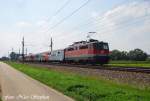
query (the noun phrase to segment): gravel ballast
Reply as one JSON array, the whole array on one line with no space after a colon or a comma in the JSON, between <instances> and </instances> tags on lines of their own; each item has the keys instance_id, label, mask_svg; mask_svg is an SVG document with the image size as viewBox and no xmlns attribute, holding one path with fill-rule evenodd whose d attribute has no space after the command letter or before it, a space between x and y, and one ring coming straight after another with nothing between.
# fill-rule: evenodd
<instances>
[{"instance_id":1,"label":"gravel ballast","mask_svg":"<svg viewBox=\"0 0 150 101\"><path fill-rule=\"evenodd\" d=\"M118 83L128 84L134 86L141 88L150 88L150 74L144 73L129 72L123 71L114 71L110 70L96 69L83 68L77 67L71 67L61 66L51 65L35 64L31 64L39 67L44 67L55 70L60 71L66 72L77 73L77 74L89 76L99 78L103 78L105 79L114 81Z\"/></svg>"}]
</instances>

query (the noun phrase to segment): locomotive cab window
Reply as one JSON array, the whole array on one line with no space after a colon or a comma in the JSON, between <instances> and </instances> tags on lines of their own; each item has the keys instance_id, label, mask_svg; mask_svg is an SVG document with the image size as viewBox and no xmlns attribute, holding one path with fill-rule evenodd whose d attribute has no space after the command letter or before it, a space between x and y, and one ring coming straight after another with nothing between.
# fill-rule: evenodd
<instances>
[{"instance_id":1,"label":"locomotive cab window","mask_svg":"<svg viewBox=\"0 0 150 101\"><path fill-rule=\"evenodd\" d=\"M94 49L101 50L101 49L108 50L109 48L108 49L108 44L106 43L94 43L93 45Z\"/></svg>"},{"instance_id":2,"label":"locomotive cab window","mask_svg":"<svg viewBox=\"0 0 150 101\"><path fill-rule=\"evenodd\" d=\"M108 50L109 49L108 44L103 44L103 49Z\"/></svg>"}]
</instances>

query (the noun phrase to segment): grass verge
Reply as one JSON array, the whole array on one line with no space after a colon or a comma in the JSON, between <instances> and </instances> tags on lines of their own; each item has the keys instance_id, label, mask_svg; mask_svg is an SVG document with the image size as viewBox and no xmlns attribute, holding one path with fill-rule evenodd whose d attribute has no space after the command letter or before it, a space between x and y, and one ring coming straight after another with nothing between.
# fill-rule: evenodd
<instances>
[{"instance_id":1,"label":"grass verge","mask_svg":"<svg viewBox=\"0 0 150 101\"><path fill-rule=\"evenodd\" d=\"M7 62L8 64L22 72L43 83L73 98L78 101L149 101L150 97L150 90L146 89L140 90L142 89L134 88L129 86L116 84L112 82L89 77L87 76L82 76L78 74L68 73L60 72L52 70L49 70L45 68L36 68L36 66L33 66L25 64L21 64L13 62Z\"/></svg>"},{"instance_id":2,"label":"grass verge","mask_svg":"<svg viewBox=\"0 0 150 101\"><path fill-rule=\"evenodd\" d=\"M110 66L114 66L127 67L146 67L150 68L150 61L110 61L109 64L106 64Z\"/></svg>"}]
</instances>

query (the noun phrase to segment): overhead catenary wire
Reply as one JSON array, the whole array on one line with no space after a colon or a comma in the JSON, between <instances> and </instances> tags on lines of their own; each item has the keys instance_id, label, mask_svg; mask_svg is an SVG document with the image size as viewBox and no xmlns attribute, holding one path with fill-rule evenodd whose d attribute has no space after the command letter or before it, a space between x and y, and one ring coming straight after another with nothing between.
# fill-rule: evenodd
<instances>
[{"instance_id":1,"label":"overhead catenary wire","mask_svg":"<svg viewBox=\"0 0 150 101\"><path fill-rule=\"evenodd\" d=\"M131 20L134 20L132 21L130 20L125 20L115 24L115 26L119 26L125 24L129 22L133 22L135 20L141 19L142 18L146 18L150 17L150 15L145 15L143 16L137 17ZM98 25L92 26L94 27L96 28L99 27L101 31L103 30L107 30L108 28L113 27L113 24L106 24L104 26L104 22L103 25L101 22L99 26L99 23L94 23ZM91 26L87 26L87 27L91 27Z\"/></svg>"},{"instance_id":2,"label":"overhead catenary wire","mask_svg":"<svg viewBox=\"0 0 150 101\"><path fill-rule=\"evenodd\" d=\"M106 34L111 33L114 31L116 32L119 31L129 28L130 26L138 23L141 21L146 20L146 21L150 21L150 15L148 16L144 16L135 20L131 21L127 21L120 23L116 24L115 27L111 26L107 27L107 29L103 29L105 28L97 30L95 31L99 34L101 34L108 33ZM125 28L125 26L126 26L126 27Z\"/></svg>"},{"instance_id":3,"label":"overhead catenary wire","mask_svg":"<svg viewBox=\"0 0 150 101\"><path fill-rule=\"evenodd\" d=\"M67 0L60 8L58 8L56 12L51 16L50 15L46 21L50 23L50 22L52 19L54 17L60 13L69 3L71 0ZM44 26L45 25L41 25L40 27Z\"/></svg>"},{"instance_id":4,"label":"overhead catenary wire","mask_svg":"<svg viewBox=\"0 0 150 101\"><path fill-rule=\"evenodd\" d=\"M53 16L55 16L61 12L69 3L71 0L67 0L55 13Z\"/></svg>"},{"instance_id":5,"label":"overhead catenary wire","mask_svg":"<svg viewBox=\"0 0 150 101\"><path fill-rule=\"evenodd\" d=\"M116 25L111 24L101 25L97 25L93 27L99 27L100 29L100 31L106 30L112 28L113 26L117 27L118 26L123 26L125 24L131 23L132 25L133 22L137 22L141 20L149 20L150 18L150 13L149 15L145 15L138 17L133 18L135 19L129 20L125 20L115 24Z\"/></svg>"},{"instance_id":6,"label":"overhead catenary wire","mask_svg":"<svg viewBox=\"0 0 150 101\"><path fill-rule=\"evenodd\" d=\"M150 21L150 15L144 15L146 16L138 17L134 20L132 21L124 21L115 25L115 27L111 26L113 25L108 26L104 26L107 28L102 28L98 30L94 30L99 34L108 33L106 34L111 33L113 33L111 32L115 30L115 32L128 28L130 25L136 24L140 22L142 20ZM79 34L80 35L84 33L84 32L88 32L90 30L85 30L87 31L83 31L77 34ZM65 37L64 35L63 39ZM126 24L126 28L125 26Z\"/></svg>"},{"instance_id":7,"label":"overhead catenary wire","mask_svg":"<svg viewBox=\"0 0 150 101\"><path fill-rule=\"evenodd\" d=\"M140 19L145 18L142 20L148 20L149 19L150 15L150 13L146 13L144 15L136 17L133 18L129 20L128 18L128 20L124 20L118 23L115 23L115 26L120 25L118 26L125 24L129 22L130 23L131 22L138 21ZM105 24L101 22L100 24L99 22L94 24L98 24L94 27L99 27L101 31L104 30L108 30L106 29L114 26L111 24L103 25ZM147 9L145 8L144 7L145 11L146 12ZM134 5L133 7L137 6L138 5ZM138 12L138 8L136 11ZM146 19L147 17L148 19ZM101 25L98 25L99 24ZM107 27L107 25L108 25L108 26ZM100 26L101 26L101 27L100 28Z\"/></svg>"},{"instance_id":8,"label":"overhead catenary wire","mask_svg":"<svg viewBox=\"0 0 150 101\"><path fill-rule=\"evenodd\" d=\"M85 25L90 25L91 23L92 22L88 22L92 19L93 22L93 18L91 17L89 18L85 21L84 20L84 24L82 24L78 25L78 24L74 27L72 28L71 32L72 32L78 29L79 28L83 28L81 26L85 27ZM111 8L112 9L114 9L120 6L120 5L128 3L130 0L125 0L116 5ZM108 12L110 9L108 11L104 12L101 14L100 13L101 16ZM103 20L104 17L100 18L99 19L99 20ZM94 20L98 20L97 19L99 16L94 19ZM66 32L64 31L62 32L60 33L62 33ZM114 15L113 17L115 17ZM59 35L58 34L58 36L59 36Z\"/></svg>"},{"instance_id":9,"label":"overhead catenary wire","mask_svg":"<svg viewBox=\"0 0 150 101\"><path fill-rule=\"evenodd\" d=\"M50 30L57 27L58 25L62 23L70 17L75 13L81 9L83 7L88 4L90 0L89 0L86 2L77 9L72 12L72 13L65 17L61 20L59 21L61 22L59 22L53 26L51 27L46 31L45 30L45 34L47 32L49 32L49 30ZM128 2L130 0L126 0L122 2L121 2L118 4L114 6L113 6L112 10L113 9L117 7L121 4L124 4ZM59 35L58 34L58 36L59 36Z\"/></svg>"},{"instance_id":10,"label":"overhead catenary wire","mask_svg":"<svg viewBox=\"0 0 150 101\"><path fill-rule=\"evenodd\" d=\"M111 28L110 26L109 29L106 30L104 30L104 32L101 32L101 33L105 33L109 31L110 32L116 29L116 31L117 31L121 29L121 30L127 28L131 25L139 23L142 20L143 21L143 20L150 21L150 15L149 16L144 16L139 19L136 19L137 20L131 21L131 22L127 22L123 24L126 24L126 27L123 25L122 26L116 26L116 28ZM99 32L103 30L96 30L99 31ZM143 18L141 19L141 18ZM118 25L120 25L118 24ZM129 25L127 26L127 25ZM121 28L123 28L121 29ZM116 28L117 28L117 29Z\"/></svg>"},{"instance_id":11,"label":"overhead catenary wire","mask_svg":"<svg viewBox=\"0 0 150 101\"><path fill-rule=\"evenodd\" d=\"M62 23L66 20L69 19L65 17L66 19L65 18L63 22L63 18L61 23L61 21L60 21L60 25ZM54 25L53 27L55 28L59 25L59 23L57 23L58 25ZM76 12L75 11L75 13L76 13ZM71 14L71 16L72 16L72 15ZM69 16L68 15L68 17L69 17ZM101 21L101 20L100 19L100 21ZM108 28L109 30L109 27ZM50 29L51 31L51 28ZM54 28L52 28L52 29L53 29ZM107 30L107 29L106 28L106 30ZM49 30L48 29L48 31L49 31Z\"/></svg>"},{"instance_id":12,"label":"overhead catenary wire","mask_svg":"<svg viewBox=\"0 0 150 101\"><path fill-rule=\"evenodd\" d=\"M102 18L100 18L100 21L102 21ZM124 4L125 0L124 2L121 3ZM113 8L116 8L116 4L115 7ZM115 17L115 15L112 16ZM133 0L133 1L134 1L135 0ZM127 1L126 0L126 2L127 2ZM118 7L118 6L117 5L117 7ZM88 27L89 27L89 26L88 25Z\"/></svg>"},{"instance_id":13,"label":"overhead catenary wire","mask_svg":"<svg viewBox=\"0 0 150 101\"><path fill-rule=\"evenodd\" d=\"M61 24L66 20L70 18L72 16L82 8L88 4L91 0L87 0L86 2L82 4L79 8L75 9L73 12L66 16L53 26L48 29L45 33L52 29L56 28L57 26Z\"/></svg>"}]
</instances>

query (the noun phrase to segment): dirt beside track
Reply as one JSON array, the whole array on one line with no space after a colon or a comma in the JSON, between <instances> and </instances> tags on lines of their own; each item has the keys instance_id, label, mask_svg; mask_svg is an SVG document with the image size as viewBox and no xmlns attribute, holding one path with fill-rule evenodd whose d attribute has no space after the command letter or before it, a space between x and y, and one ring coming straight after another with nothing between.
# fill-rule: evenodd
<instances>
[{"instance_id":1,"label":"dirt beside track","mask_svg":"<svg viewBox=\"0 0 150 101\"><path fill-rule=\"evenodd\" d=\"M66 72L77 73L77 74L89 76L98 78L102 78L115 81L116 82L120 83L129 84L133 86L135 86L135 85L140 88L145 88L150 87L150 74L144 73L129 72L123 71L114 71L110 70L96 69L85 68L75 67L73 67L59 66L53 65L33 64L31 65L35 65L39 67L44 67L54 70Z\"/></svg>"},{"instance_id":2,"label":"dirt beside track","mask_svg":"<svg viewBox=\"0 0 150 101\"><path fill-rule=\"evenodd\" d=\"M1 84L1 76L0 78L0 99L2 95Z\"/></svg>"}]
</instances>

